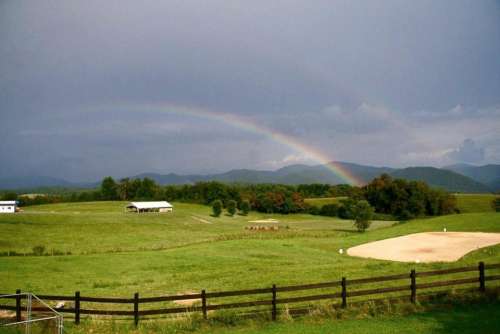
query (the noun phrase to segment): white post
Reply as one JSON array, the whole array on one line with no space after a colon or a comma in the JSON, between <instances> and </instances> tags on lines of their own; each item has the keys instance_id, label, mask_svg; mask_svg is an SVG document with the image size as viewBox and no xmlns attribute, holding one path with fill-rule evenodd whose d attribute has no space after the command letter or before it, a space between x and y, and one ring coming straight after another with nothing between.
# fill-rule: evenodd
<instances>
[{"instance_id":1,"label":"white post","mask_svg":"<svg viewBox=\"0 0 500 334\"><path fill-rule=\"evenodd\" d=\"M26 330L26 334L31 334L31 321L32 303L32 297L31 293L28 293L27 296L27 315Z\"/></svg>"}]
</instances>

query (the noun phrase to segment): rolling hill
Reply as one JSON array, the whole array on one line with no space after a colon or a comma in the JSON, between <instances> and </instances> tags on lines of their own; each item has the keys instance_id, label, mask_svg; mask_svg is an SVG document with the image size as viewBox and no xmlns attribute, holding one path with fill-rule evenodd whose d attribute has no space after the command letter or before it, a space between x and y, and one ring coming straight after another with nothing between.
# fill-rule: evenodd
<instances>
[{"instance_id":1,"label":"rolling hill","mask_svg":"<svg viewBox=\"0 0 500 334\"><path fill-rule=\"evenodd\" d=\"M476 166L468 164L456 164L454 165L444 167L444 168L466 176L471 178L476 181L482 183L486 185L491 189L495 191L500 191L500 165L496 164L491 164L480 166Z\"/></svg>"},{"instance_id":2,"label":"rolling hill","mask_svg":"<svg viewBox=\"0 0 500 334\"><path fill-rule=\"evenodd\" d=\"M453 171L431 167L410 167L393 171L390 175L396 178L401 178L409 180L413 180L424 181L431 186L447 190L453 192L482 193L490 192L490 190L487 186L468 177L454 172Z\"/></svg>"},{"instance_id":3,"label":"rolling hill","mask_svg":"<svg viewBox=\"0 0 500 334\"><path fill-rule=\"evenodd\" d=\"M370 182L374 178L384 173L389 174L396 178L424 181L432 186L455 192L483 193L500 188L499 183L500 177L495 179L498 165L489 165L480 167L470 166L460 166L459 172L451 170L452 165L446 169L442 169L431 167L412 167L400 169L385 167L377 167L344 162L336 162L337 165L364 183ZM222 173L210 174L205 175L199 174L184 175L172 173L167 174L151 173L144 173L129 177L132 179L148 177L163 185L171 185L190 184L201 181L211 181L249 183L270 183L293 184L322 183L335 184L346 183L343 179L333 172L325 165L312 165L294 164L273 171L267 170L237 169ZM99 182L89 183L75 183L56 178L33 176L35 177L0 179L0 189L35 189L39 187L56 187L93 188L98 186ZM477 179L486 180L487 185ZM462 175L466 172L472 176ZM490 187L496 184L497 188ZM453 167L458 170L459 167Z\"/></svg>"}]
</instances>

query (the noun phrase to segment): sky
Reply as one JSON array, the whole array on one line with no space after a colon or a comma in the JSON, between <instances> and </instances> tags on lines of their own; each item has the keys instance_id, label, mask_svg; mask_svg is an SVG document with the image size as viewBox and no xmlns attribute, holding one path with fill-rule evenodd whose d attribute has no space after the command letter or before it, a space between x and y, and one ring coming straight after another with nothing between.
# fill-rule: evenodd
<instances>
[{"instance_id":1,"label":"sky","mask_svg":"<svg viewBox=\"0 0 500 334\"><path fill-rule=\"evenodd\" d=\"M146 172L171 173L211 173L240 168L275 169L295 163L316 164L329 160L343 161L380 166L441 166L457 163L483 164L500 162L500 1L293 1L219 1L126 1L45 1L1 0L0 5L0 177L31 175L55 176L74 181L90 181L109 175L120 177Z\"/></svg>"}]
</instances>

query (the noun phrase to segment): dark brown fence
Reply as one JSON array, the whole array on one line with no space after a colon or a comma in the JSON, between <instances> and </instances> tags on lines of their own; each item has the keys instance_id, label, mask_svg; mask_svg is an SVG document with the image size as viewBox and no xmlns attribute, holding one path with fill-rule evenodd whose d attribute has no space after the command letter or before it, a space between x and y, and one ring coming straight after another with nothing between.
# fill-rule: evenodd
<instances>
[{"instance_id":1,"label":"dark brown fence","mask_svg":"<svg viewBox=\"0 0 500 334\"><path fill-rule=\"evenodd\" d=\"M359 279L348 279L344 277L339 281L279 287L275 285L265 288L217 292L207 292L203 289L200 293L142 298L136 292L132 298L112 298L90 297L81 296L78 291L72 296L36 295L41 299L49 301L72 301L75 307L58 309L59 313L73 313L75 323L80 323L80 315L127 316L133 316L135 324L138 324L140 317L190 312L201 312L206 320L208 311L224 309L245 308L253 308L267 306L273 320L277 317L279 305L300 303L324 300L338 301L341 307L347 307L349 299L362 296L377 295L381 294L387 297L389 293L409 292L409 300L414 304L417 300L417 292L422 290L470 284L477 284L476 288L480 291L485 291L487 281L500 280L500 275L486 274L486 270L500 269L500 264L486 264L479 262L478 266L472 266L439 270L420 272L412 270L408 273ZM195 306L163 308L140 310L140 305L153 303L179 301L196 300L202 302ZM131 310L89 309L82 307L82 303L121 304L129 304ZM210 304L208 300L238 296L249 296L253 297L258 295L270 296L255 300ZM16 311L16 318L21 319L21 296L12 296L11 299L15 299L15 305L0 305L0 309ZM446 276L460 273L475 273L469 277L445 280L421 281L426 278ZM287 296L287 293L293 292L315 290L330 290L336 288L336 292L310 294L298 296ZM360 289L359 287L367 284L393 282L399 282L396 286ZM17 289L16 294L22 292ZM32 310L37 311L36 306Z\"/></svg>"}]
</instances>

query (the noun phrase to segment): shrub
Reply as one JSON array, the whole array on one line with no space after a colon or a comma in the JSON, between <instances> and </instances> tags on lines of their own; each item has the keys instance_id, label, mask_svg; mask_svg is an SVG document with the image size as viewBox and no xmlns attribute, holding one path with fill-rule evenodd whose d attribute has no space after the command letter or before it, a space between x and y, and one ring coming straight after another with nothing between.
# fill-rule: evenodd
<instances>
[{"instance_id":1,"label":"shrub","mask_svg":"<svg viewBox=\"0 0 500 334\"><path fill-rule=\"evenodd\" d=\"M219 217L222 212L222 206L223 208L222 201L218 200L215 200L212 204L212 206L213 216L218 217Z\"/></svg>"},{"instance_id":2,"label":"shrub","mask_svg":"<svg viewBox=\"0 0 500 334\"><path fill-rule=\"evenodd\" d=\"M227 204L227 213L228 211L229 215L234 216L234 215L236 212L236 205L237 205L236 201L232 200L229 200Z\"/></svg>"},{"instance_id":3,"label":"shrub","mask_svg":"<svg viewBox=\"0 0 500 334\"><path fill-rule=\"evenodd\" d=\"M323 205L320 212L320 215L325 216L333 217L338 215L338 211L339 207L337 204L325 204L327 205Z\"/></svg>"},{"instance_id":4,"label":"shrub","mask_svg":"<svg viewBox=\"0 0 500 334\"><path fill-rule=\"evenodd\" d=\"M414 218L410 211L406 210L402 210L397 216L398 219L402 221L406 221L411 219Z\"/></svg>"},{"instance_id":5,"label":"shrub","mask_svg":"<svg viewBox=\"0 0 500 334\"><path fill-rule=\"evenodd\" d=\"M312 215L320 215L321 213L321 209L316 206L310 206L308 209L308 213Z\"/></svg>"},{"instance_id":6,"label":"shrub","mask_svg":"<svg viewBox=\"0 0 500 334\"><path fill-rule=\"evenodd\" d=\"M39 256L43 255L45 251L45 247L41 245L37 245L32 248L32 251L34 255Z\"/></svg>"},{"instance_id":7,"label":"shrub","mask_svg":"<svg viewBox=\"0 0 500 334\"><path fill-rule=\"evenodd\" d=\"M355 200L351 198L347 198L340 201L341 205L338 209L338 216L343 219L355 219L354 214L354 207L356 203L356 201Z\"/></svg>"},{"instance_id":8,"label":"shrub","mask_svg":"<svg viewBox=\"0 0 500 334\"><path fill-rule=\"evenodd\" d=\"M492 200L491 205L494 211L499 212L500 212L500 197L496 197L496 198Z\"/></svg>"},{"instance_id":9,"label":"shrub","mask_svg":"<svg viewBox=\"0 0 500 334\"><path fill-rule=\"evenodd\" d=\"M240 209L241 209L243 215L247 215L249 213L250 209L250 202L247 200L243 200L240 205Z\"/></svg>"}]
</instances>

